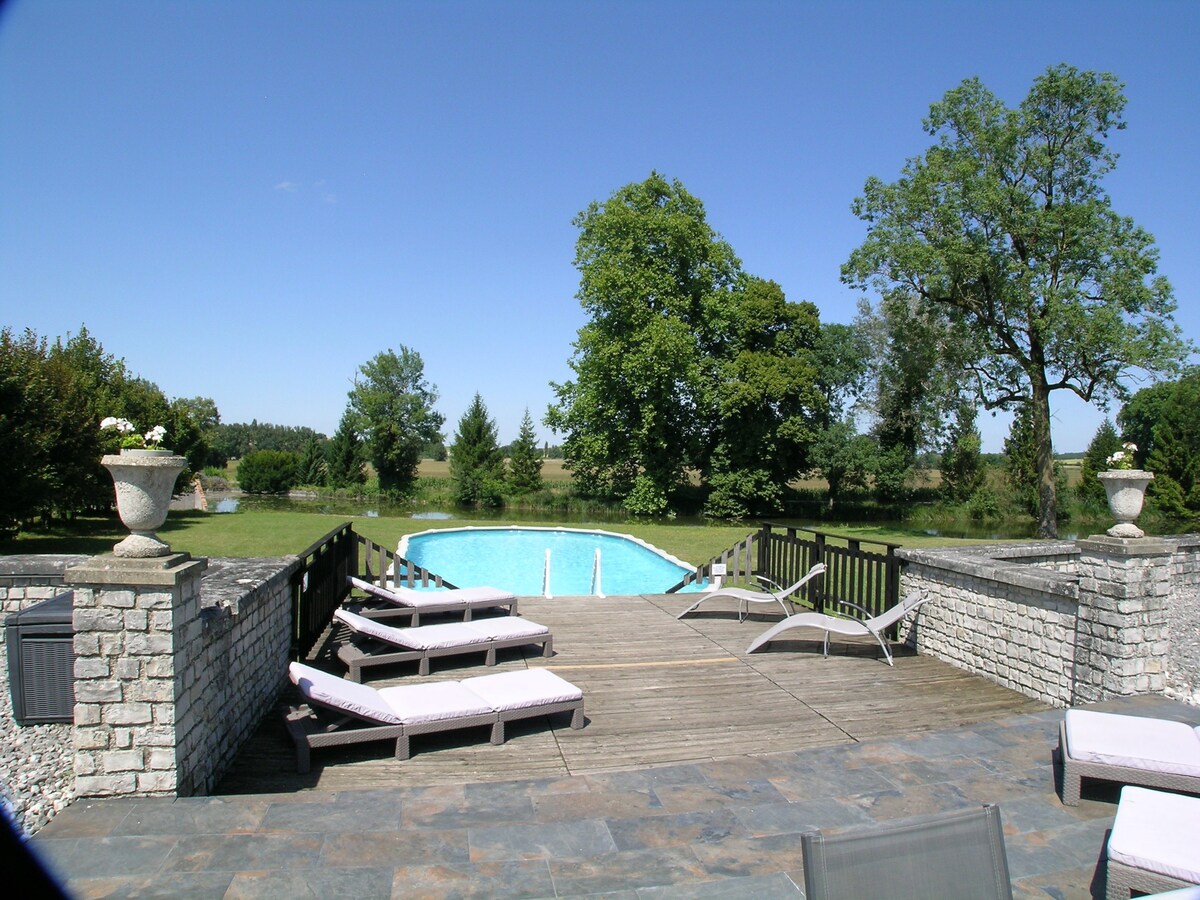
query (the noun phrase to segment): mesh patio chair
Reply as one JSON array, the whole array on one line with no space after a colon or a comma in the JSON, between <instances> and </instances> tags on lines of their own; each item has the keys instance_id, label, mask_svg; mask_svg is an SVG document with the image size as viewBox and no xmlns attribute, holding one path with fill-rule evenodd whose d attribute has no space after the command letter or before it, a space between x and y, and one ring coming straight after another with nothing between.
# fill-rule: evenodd
<instances>
[{"instance_id":1,"label":"mesh patio chair","mask_svg":"<svg viewBox=\"0 0 1200 900\"><path fill-rule=\"evenodd\" d=\"M994 804L981 807L827 836L818 831L801 835L806 897L810 900L846 900L955 898L959 900L1011 900L1012 893L999 810Z\"/></svg>"}]
</instances>

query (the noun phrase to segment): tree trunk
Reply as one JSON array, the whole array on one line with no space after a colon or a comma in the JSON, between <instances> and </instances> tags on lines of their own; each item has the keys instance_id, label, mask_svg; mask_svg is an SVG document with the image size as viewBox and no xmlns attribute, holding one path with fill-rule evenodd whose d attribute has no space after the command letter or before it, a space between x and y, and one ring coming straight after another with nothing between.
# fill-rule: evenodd
<instances>
[{"instance_id":1,"label":"tree trunk","mask_svg":"<svg viewBox=\"0 0 1200 900\"><path fill-rule=\"evenodd\" d=\"M1049 391L1044 380L1035 378L1033 383L1032 410L1033 429L1037 455L1039 509L1038 516L1038 536L1046 538L1057 538L1057 494L1050 421Z\"/></svg>"}]
</instances>

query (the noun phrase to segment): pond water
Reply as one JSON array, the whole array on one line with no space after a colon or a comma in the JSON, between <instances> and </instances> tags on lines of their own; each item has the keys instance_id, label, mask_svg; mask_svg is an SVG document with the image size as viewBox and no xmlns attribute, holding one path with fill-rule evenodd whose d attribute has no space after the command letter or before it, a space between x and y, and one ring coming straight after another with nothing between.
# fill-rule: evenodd
<instances>
[{"instance_id":1,"label":"pond water","mask_svg":"<svg viewBox=\"0 0 1200 900\"><path fill-rule=\"evenodd\" d=\"M477 521L491 519L531 524L619 524L628 521L628 516L619 512L609 514L594 511L577 515L515 510L466 510L462 512L416 509L412 505L376 500L330 499L326 498L209 494L209 510L221 513L233 513L243 510L276 510L360 517L407 518L417 520L442 521L464 518ZM855 522L914 534L961 539L988 540L1030 539L1036 537L1036 526L1032 521L975 523L961 522L932 526L887 519L873 519ZM823 522L813 519L771 517L773 523L835 531L846 523L840 522ZM663 521L681 525L705 525L708 521L700 517L680 517ZM746 520L748 532L757 529L757 520ZM1060 535L1065 539L1074 539L1078 536L1073 532Z\"/></svg>"},{"instance_id":2,"label":"pond water","mask_svg":"<svg viewBox=\"0 0 1200 900\"><path fill-rule=\"evenodd\" d=\"M401 541L398 554L460 586L490 585L522 596L664 593L695 569L666 553L631 536L596 530L529 527L471 527L428 531L406 536ZM703 590L707 585L690 585L686 590Z\"/></svg>"}]
</instances>

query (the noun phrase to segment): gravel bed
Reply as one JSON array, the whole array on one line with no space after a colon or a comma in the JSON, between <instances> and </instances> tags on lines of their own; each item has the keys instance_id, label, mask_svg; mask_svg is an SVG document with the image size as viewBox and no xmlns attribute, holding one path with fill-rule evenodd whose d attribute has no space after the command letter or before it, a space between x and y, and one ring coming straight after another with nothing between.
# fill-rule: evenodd
<instances>
[{"instance_id":1,"label":"gravel bed","mask_svg":"<svg viewBox=\"0 0 1200 900\"><path fill-rule=\"evenodd\" d=\"M57 812L65 808L74 799L73 782L72 724L67 723L18 726L13 717L11 697L9 688L6 644L0 639L0 800L20 829L30 836L44 827Z\"/></svg>"}]
</instances>

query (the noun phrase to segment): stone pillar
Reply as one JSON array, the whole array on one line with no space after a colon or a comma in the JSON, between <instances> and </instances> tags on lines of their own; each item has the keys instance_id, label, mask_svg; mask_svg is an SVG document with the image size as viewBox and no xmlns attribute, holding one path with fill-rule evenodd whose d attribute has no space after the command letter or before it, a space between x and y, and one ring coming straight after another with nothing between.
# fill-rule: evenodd
<instances>
[{"instance_id":1,"label":"stone pillar","mask_svg":"<svg viewBox=\"0 0 1200 900\"><path fill-rule=\"evenodd\" d=\"M1079 610L1077 624L1073 704L1098 702L1110 697L1163 692L1165 686L1169 645L1168 624L1172 546L1157 538L1124 539L1105 536L1094 536L1078 542Z\"/></svg>"},{"instance_id":2,"label":"stone pillar","mask_svg":"<svg viewBox=\"0 0 1200 900\"><path fill-rule=\"evenodd\" d=\"M76 792L77 796L178 795L186 775L179 770L190 725L186 682L190 655L200 633L200 581L208 561L191 559L185 552L168 556L148 559L122 559L111 555L97 556L67 570L64 581L75 590L74 615L75 687L74 734Z\"/></svg>"}]
</instances>

